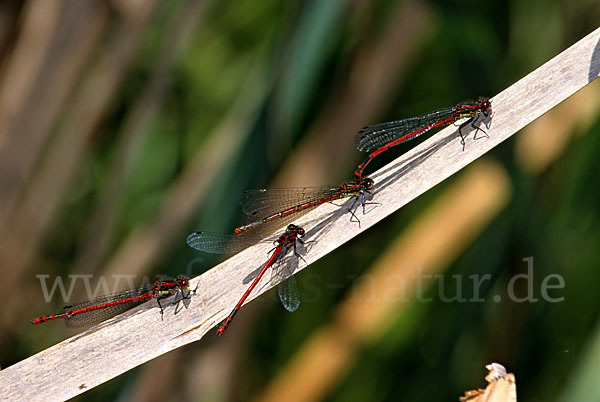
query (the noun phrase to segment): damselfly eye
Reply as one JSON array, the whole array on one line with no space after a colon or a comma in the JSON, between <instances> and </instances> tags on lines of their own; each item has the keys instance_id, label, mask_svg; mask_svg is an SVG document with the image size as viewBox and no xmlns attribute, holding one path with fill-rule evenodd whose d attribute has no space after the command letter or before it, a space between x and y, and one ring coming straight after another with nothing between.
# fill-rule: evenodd
<instances>
[{"instance_id":1,"label":"damselfly eye","mask_svg":"<svg viewBox=\"0 0 600 402\"><path fill-rule=\"evenodd\" d=\"M365 178L362 183L365 189L369 190L373 188L374 186L374 182L373 180L369 178Z\"/></svg>"},{"instance_id":2,"label":"damselfly eye","mask_svg":"<svg viewBox=\"0 0 600 402\"><path fill-rule=\"evenodd\" d=\"M491 102L489 99L485 98L480 98L479 103L483 111L487 111L487 110L491 109Z\"/></svg>"}]
</instances>

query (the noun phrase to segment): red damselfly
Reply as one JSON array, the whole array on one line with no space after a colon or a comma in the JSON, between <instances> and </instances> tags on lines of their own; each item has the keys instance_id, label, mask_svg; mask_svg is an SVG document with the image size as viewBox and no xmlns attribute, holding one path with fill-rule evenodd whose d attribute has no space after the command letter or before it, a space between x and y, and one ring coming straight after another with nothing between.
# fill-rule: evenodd
<instances>
[{"instance_id":1,"label":"red damselfly","mask_svg":"<svg viewBox=\"0 0 600 402\"><path fill-rule=\"evenodd\" d=\"M355 180L359 183L364 180L363 175L364 169L374 158L390 148L419 136L435 128L451 124L463 118L469 119L460 125L458 130L463 148L465 144L462 129L469 125L475 129L486 132L474 125L482 114L486 119L491 114L491 101L487 98L481 97L477 101L459 104L453 107L443 109L424 115L401 120L370 125L363 128L356 135L355 141L358 150L370 153L364 162L360 164L355 172Z\"/></svg>"},{"instance_id":2,"label":"red damselfly","mask_svg":"<svg viewBox=\"0 0 600 402\"><path fill-rule=\"evenodd\" d=\"M300 238L305 235L304 229L293 224L289 224L284 234L273 240L275 246L268 260L261 266L260 270L231 312L222 322L218 329L218 334L222 335L230 324L233 318L265 273L268 268L272 267L272 282L279 282L278 289L279 298L286 309L292 312L300 306L300 295L293 274L297 267L298 259L302 258L296 249L297 242L303 245L305 244ZM259 237L253 237L245 234L241 236L207 232L194 232L187 237L186 242L192 248L205 252L223 254L234 253L242 250L250 245L265 240ZM293 249L294 257L287 256L289 249Z\"/></svg>"},{"instance_id":3,"label":"red damselfly","mask_svg":"<svg viewBox=\"0 0 600 402\"><path fill-rule=\"evenodd\" d=\"M260 234L271 234L276 229L296 219L318 205L348 197L354 198L348 210L354 218L358 221L354 212L354 207L359 199L364 209L365 203L365 194L370 192L374 185L373 179L367 178L357 183L347 183L336 186L320 186L314 187L248 190L243 195L243 212L250 217L251 222L235 229L235 233L239 235L251 231Z\"/></svg>"},{"instance_id":4,"label":"red damselfly","mask_svg":"<svg viewBox=\"0 0 600 402\"><path fill-rule=\"evenodd\" d=\"M174 301L174 302L190 298L190 291L186 292L189 286L189 281L187 277L180 275L176 279L170 279L160 280L153 283L148 283L138 288L114 294L102 296L82 302L63 307L64 311L60 313L36 318L31 320L32 324L41 324L48 321L64 318L67 326L72 328L90 326L111 318L148 300L155 298L159 304L161 315L163 314L163 307L160 301L173 296L177 296L181 295L181 299Z\"/></svg>"}]
</instances>

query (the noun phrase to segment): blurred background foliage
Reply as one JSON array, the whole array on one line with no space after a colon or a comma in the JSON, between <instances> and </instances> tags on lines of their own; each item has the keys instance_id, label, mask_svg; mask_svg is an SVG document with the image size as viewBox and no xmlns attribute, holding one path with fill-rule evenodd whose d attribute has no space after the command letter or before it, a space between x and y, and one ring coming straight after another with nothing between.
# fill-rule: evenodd
<instances>
[{"instance_id":1,"label":"blurred background foliage","mask_svg":"<svg viewBox=\"0 0 600 402\"><path fill-rule=\"evenodd\" d=\"M58 310L63 303L58 294L47 304L37 275L49 275L49 282L75 274L109 278L113 275L200 274L218 261L186 248L184 238L192 230L229 231L241 218L236 197L246 188L329 184L348 179L363 155L353 149L353 134L365 124L416 115L483 95L492 97L596 28L600 17L600 2L539 0L505 2L388 0L275 1L125 0L5 0L0 7L0 264L3 269L0 366L7 367L71 335L59 322L32 329L28 319ZM486 156L509 177L509 200L459 252L444 263L444 293L451 295L461 291L451 275L491 274L492 279L482 290L483 303L442 302L437 281L426 289L432 303L408 302L379 323L376 337L351 347L344 369L327 371L326 385L313 391L310 401L456 400L466 389L481 387L485 364L496 360L516 374L520 400L600 400L600 388L594 376L600 363L597 288L600 278L600 191L597 156L600 152L599 87L593 83ZM298 400L299 390L326 375L289 362L332 320L337 306L404 231L461 178L453 178L428 192L386 220L296 275L305 299L296 314L285 313L272 293L248 305L224 338L209 337L161 357L81 395L83 400ZM565 289L551 294L565 301L532 303L493 300L516 274L527 273L526 257L534 257L534 288L538 291L545 276L559 273L565 280ZM415 144L410 142L373 163L381 166ZM333 354L313 356L317 367L328 368ZM273 386L294 373L299 388ZM473 297L464 281L464 297ZM78 281L73 295L81 294Z\"/></svg>"}]
</instances>

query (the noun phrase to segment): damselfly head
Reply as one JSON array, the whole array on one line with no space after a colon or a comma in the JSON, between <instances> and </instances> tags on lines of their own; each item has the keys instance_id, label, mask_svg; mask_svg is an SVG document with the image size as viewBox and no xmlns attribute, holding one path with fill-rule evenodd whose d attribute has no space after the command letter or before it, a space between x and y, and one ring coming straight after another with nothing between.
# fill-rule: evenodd
<instances>
[{"instance_id":1,"label":"damselfly head","mask_svg":"<svg viewBox=\"0 0 600 402\"><path fill-rule=\"evenodd\" d=\"M185 288L189 287L189 278L181 274L177 276L176 281L179 286L183 288Z\"/></svg>"},{"instance_id":2,"label":"damselfly head","mask_svg":"<svg viewBox=\"0 0 600 402\"><path fill-rule=\"evenodd\" d=\"M295 235L299 237L301 237L305 235L305 231L303 228L293 224L289 224L287 228L287 233L291 235Z\"/></svg>"},{"instance_id":3,"label":"damselfly head","mask_svg":"<svg viewBox=\"0 0 600 402\"><path fill-rule=\"evenodd\" d=\"M365 178L361 180L361 185L364 189L369 190L373 188L374 186L374 181L370 178Z\"/></svg>"},{"instance_id":4,"label":"damselfly head","mask_svg":"<svg viewBox=\"0 0 600 402\"><path fill-rule=\"evenodd\" d=\"M490 114L492 105L491 104L491 100L488 98L484 97L480 97L477 102L479 105L483 114L487 117Z\"/></svg>"}]
</instances>

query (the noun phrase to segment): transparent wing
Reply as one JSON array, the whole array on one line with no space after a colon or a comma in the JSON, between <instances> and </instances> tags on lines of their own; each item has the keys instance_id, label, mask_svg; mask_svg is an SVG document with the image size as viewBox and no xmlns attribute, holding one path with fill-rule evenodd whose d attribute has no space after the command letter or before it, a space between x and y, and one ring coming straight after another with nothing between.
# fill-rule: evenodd
<instances>
[{"instance_id":1,"label":"transparent wing","mask_svg":"<svg viewBox=\"0 0 600 402\"><path fill-rule=\"evenodd\" d=\"M299 307L301 303L301 298L300 294L295 278L292 276L286 280L278 285L278 291L279 297L285 309L291 312L296 311Z\"/></svg>"},{"instance_id":2,"label":"transparent wing","mask_svg":"<svg viewBox=\"0 0 600 402\"><path fill-rule=\"evenodd\" d=\"M187 236L186 241L187 244L194 249L208 253L219 254L234 254L252 245L262 241L272 241L272 239L265 239L259 236L253 236L245 233L240 235L216 233L210 232L194 232Z\"/></svg>"},{"instance_id":3,"label":"transparent wing","mask_svg":"<svg viewBox=\"0 0 600 402\"><path fill-rule=\"evenodd\" d=\"M260 189L248 190L243 193L241 202L243 212L253 220L260 219L264 217L304 203L313 200L322 198L336 193L339 187L337 186L316 186L314 187L280 188L276 189Z\"/></svg>"},{"instance_id":4,"label":"transparent wing","mask_svg":"<svg viewBox=\"0 0 600 402\"><path fill-rule=\"evenodd\" d=\"M299 251L295 249L294 245L290 245L286 251L287 251L274 265L272 270L271 281L272 284L279 283L278 288L279 297L285 309L291 312L296 311L299 307L301 303L301 298L296 281L293 275L297 270L299 266L300 256L295 254ZM300 242L296 242L299 248L303 247Z\"/></svg>"},{"instance_id":5,"label":"transparent wing","mask_svg":"<svg viewBox=\"0 0 600 402\"><path fill-rule=\"evenodd\" d=\"M67 327L76 328L90 326L99 323L124 312L146 301L147 299L141 300L132 300L117 304L107 307L76 314L65 317L65 323ZM77 310L112 302L116 300L126 300L137 297L144 294L151 294L153 283L149 283L139 288L114 294L106 295L70 305L64 307L65 312Z\"/></svg>"},{"instance_id":6,"label":"transparent wing","mask_svg":"<svg viewBox=\"0 0 600 402\"><path fill-rule=\"evenodd\" d=\"M338 193L339 187L327 186L322 186L318 187L293 188L264 190L250 190L245 192L243 196L243 212L248 215L247 224L250 228L243 229L250 231L257 236L263 237L272 234L277 230L284 227L294 221L308 212L319 204L316 204L309 207L305 205L301 210L297 210L281 216L274 216L279 213L312 201L322 199ZM264 219L268 217L272 217L272 219Z\"/></svg>"},{"instance_id":7,"label":"transparent wing","mask_svg":"<svg viewBox=\"0 0 600 402\"><path fill-rule=\"evenodd\" d=\"M66 326L72 328L77 328L91 326L99 323L122 313L132 308L141 304L148 300L138 300L115 305L105 308L65 317L65 322Z\"/></svg>"},{"instance_id":8,"label":"transparent wing","mask_svg":"<svg viewBox=\"0 0 600 402\"><path fill-rule=\"evenodd\" d=\"M427 126L451 116L454 112L454 108L446 108L421 116L394 121L370 125L364 127L356 134L355 139L356 146L359 151L366 152L371 152L380 148L386 144L423 127ZM411 139L416 138L416 136L409 138ZM429 130L425 130L422 134Z\"/></svg>"}]
</instances>

